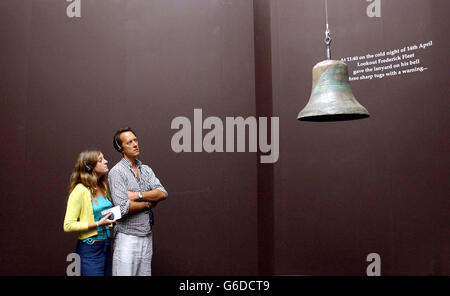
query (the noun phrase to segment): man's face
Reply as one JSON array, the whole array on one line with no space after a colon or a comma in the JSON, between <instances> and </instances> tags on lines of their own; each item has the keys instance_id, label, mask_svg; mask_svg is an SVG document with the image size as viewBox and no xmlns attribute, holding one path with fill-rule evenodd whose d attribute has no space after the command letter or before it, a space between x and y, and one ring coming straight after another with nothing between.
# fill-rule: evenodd
<instances>
[{"instance_id":1,"label":"man's face","mask_svg":"<svg viewBox=\"0 0 450 296\"><path fill-rule=\"evenodd\" d=\"M120 134L120 138L122 143L123 153L130 158L135 158L140 155L139 154L139 148L138 141L136 137L133 132L129 131Z\"/></svg>"}]
</instances>

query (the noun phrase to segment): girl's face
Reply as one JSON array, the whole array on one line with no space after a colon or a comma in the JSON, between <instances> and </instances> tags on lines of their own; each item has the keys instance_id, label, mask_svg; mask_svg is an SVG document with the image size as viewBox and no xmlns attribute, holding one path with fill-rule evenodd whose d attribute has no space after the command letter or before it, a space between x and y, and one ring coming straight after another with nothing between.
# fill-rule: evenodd
<instances>
[{"instance_id":1,"label":"girl's face","mask_svg":"<svg viewBox=\"0 0 450 296\"><path fill-rule=\"evenodd\" d=\"M102 153L100 153L99 157L98 155L98 160L95 167L94 166L94 171L96 172L98 176L101 176L105 174L109 171L107 164L108 162L104 157Z\"/></svg>"}]
</instances>

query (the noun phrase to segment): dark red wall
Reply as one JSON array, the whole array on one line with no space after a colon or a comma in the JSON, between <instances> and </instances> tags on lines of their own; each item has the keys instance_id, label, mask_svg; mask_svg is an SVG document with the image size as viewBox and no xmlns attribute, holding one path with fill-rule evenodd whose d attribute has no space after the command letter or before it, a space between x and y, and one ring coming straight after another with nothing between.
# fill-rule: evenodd
<instances>
[{"instance_id":1,"label":"dark red wall","mask_svg":"<svg viewBox=\"0 0 450 296\"><path fill-rule=\"evenodd\" d=\"M311 70L315 63L325 59L323 1L276 0L272 2L273 90L274 115L280 117L280 158L275 167L274 205L275 217L275 274L301 274L366 275L367 254L374 252L381 256L381 275L416 275L449 274L449 168L449 70L448 39L445 32L448 22L449 1L381 1L382 18L369 18L365 12L369 2L356 0L340 1L329 1L329 20L332 36L332 55L334 59L398 48L419 42L433 40L433 46L419 53L424 66L429 68L426 72L368 81L355 81L351 83L355 97L372 113L370 118L357 121L326 123L296 122L295 117L308 101L311 91ZM350 70L355 69L357 63L348 63Z\"/></svg>"},{"instance_id":2,"label":"dark red wall","mask_svg":"<svg viewBox=\"0 0 450 296\"><path fill-rule=\"evenodd\" d=\"M365 275L368 253L377 252L381 257L381 272L385 275L450 275L448 178L449 172L448 110L449 104L448 1L397 0L382 2L382 18L368 18L366 13L368 2L359 0L329 1L333 57L338 58L375 52L429 39L435 45L422 54L423 63L430 67L426 72L379 80L351 82L356 98L372 113L370 118L353 122L319 123L298 122L295 118L311 94L311 66L325 58L324 45L323 2L315 0L268 0L224 1L214 0L164 1L82 0L82 18L67 18L65 1L2 0L0 4L0 119L1 126L0 187L0 275L65 275L66 256L75 250L76 235L64 233L62 227L67 197L68 180L77 154L88 147L100 148L112 165L120 159L110 143L117 127L131 125L140 138L143 161L150 164L169 192L169 198L156 209L153 267L154 275L249 275L264 274ZM263 165L255 153L174 153L171 148L171 120L179 115L193 119L193 108L202 108L204 118L211 116L278 116L280 120L280 157L278 163Z\"/></svg>"},{"instance_id":3,"label":"dark red wall","mask_svg":"<svg viewBox=\"0 0 450 296\"><path fill-rule=\"evenodd\" d=\"M193 121L193 108L203 108L203 116L249 116L255 113L253 26L253 3L249 1L82 1L82 15L79 19L66 17L66 1L2 1L0 9L0 56L2 141L10 146L2 148L1 199L2 210L1 219L0 274L65 275L67 255L75 250L76 235L63 233L62 227L67 197L68 180L77 155L83 149L94 147L101 149L112 166L119 160L119 154L112 149L112 137L116 129L125 125L131 125L140 138L143 162L150 164L169 192L169 198L155 210L156 222L153 270L156 275L195 275L257 274L256 165L254 153L174 153L169 145L175 130L170 129L172 118L184 115Z\"/></svg>"}]
</instances>

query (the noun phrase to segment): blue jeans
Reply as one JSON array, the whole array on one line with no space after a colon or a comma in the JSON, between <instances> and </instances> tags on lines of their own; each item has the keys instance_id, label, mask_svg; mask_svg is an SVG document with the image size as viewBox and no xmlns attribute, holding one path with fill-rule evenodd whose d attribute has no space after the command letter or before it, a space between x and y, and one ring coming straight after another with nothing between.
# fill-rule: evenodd
<instances>
[{"instance_id":1,"label":"blue jeans","mask_svg":"<svg viewBox=\"0 0 450 296\"><path fill-rule=\"evenodd\" d=\"M76 253L79 254L81 261L81 276L111 276L111 239L106 239L102 241L97 241L90 245L87 243L79 240L76 249Z\"/></svg>"}]
</instances>

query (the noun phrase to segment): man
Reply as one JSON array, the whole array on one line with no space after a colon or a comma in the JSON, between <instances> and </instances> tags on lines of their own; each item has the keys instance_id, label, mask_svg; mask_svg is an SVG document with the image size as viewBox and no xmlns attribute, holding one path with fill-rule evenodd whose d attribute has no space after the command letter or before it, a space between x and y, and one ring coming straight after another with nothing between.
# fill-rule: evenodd
<instances>
[{"instance_id":1,"label":"man","mask_svg":"<svg viewBox=\"0 0 450 296\"><path fill-rule=\"evenodd\" d=\"M151 208L155 206L158 202L167 198L168 194L150 167L141 163L137 158L140 153L138 142L136 135L130 127L120 129L115 133L113 143L115 148L118 152L122 153L123 157L109 172L108 181L112 199L114 204L120 206L122 218L116 222L112 269L112 276L134 276L138 275L147 276L151 276L151 262L153 251L152 231L153 219L153 213Z\"/></svg>"}]
</instances>

